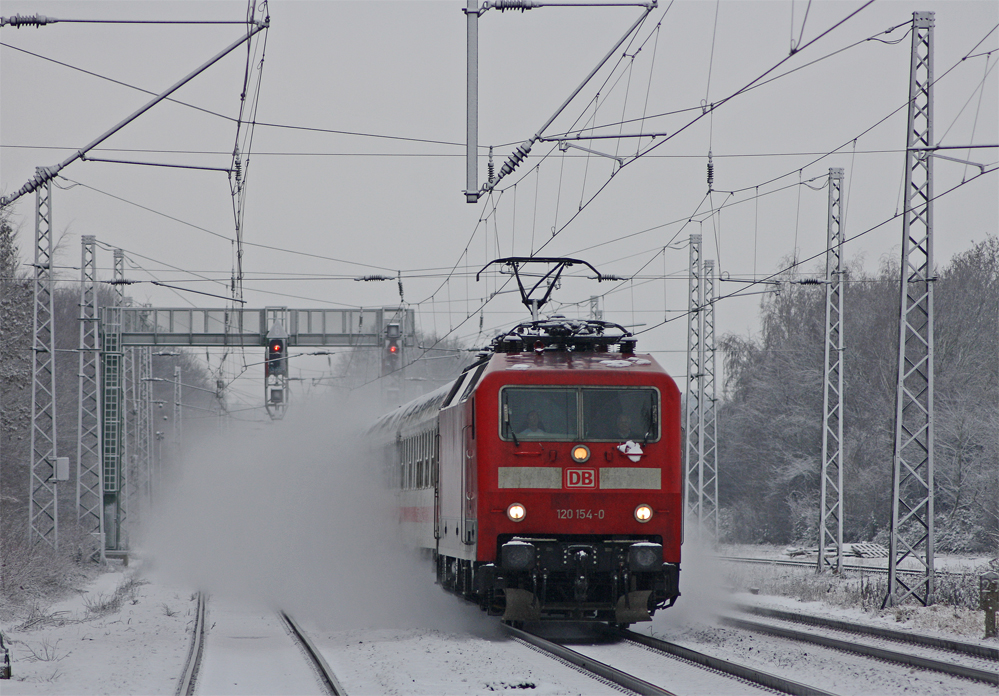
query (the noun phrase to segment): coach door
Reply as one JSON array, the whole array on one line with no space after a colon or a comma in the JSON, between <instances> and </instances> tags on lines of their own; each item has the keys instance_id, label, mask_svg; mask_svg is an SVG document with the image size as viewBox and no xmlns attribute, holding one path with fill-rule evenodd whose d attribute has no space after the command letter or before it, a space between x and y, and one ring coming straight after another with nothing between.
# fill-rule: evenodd
<instances>
[{"instance_id":1,"label":"coach door","mask_svg":"<svg viewBox=\"0 0 999 696\"><path fill-rule=\"evenodd\" d=\"M475 400L472 396L462 407L465 413L463 460L462 488L463 492L463 507L461 537L464 544L470 545L476 542L477 523L476 519L477 497L477 471L475 417Z\"/></svg>"}]
</instances>

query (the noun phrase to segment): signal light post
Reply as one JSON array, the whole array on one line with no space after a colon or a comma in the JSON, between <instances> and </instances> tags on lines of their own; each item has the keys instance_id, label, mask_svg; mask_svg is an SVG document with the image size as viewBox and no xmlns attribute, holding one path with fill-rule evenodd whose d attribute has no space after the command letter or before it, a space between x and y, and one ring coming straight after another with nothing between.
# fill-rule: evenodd
<instances>
[{"instance_id":1,"label":"signal light post","mask_svg":"<svg viewBox=\"0 0 999 696\"><path fill-rule=\"evenodd\" d=\"M401 392L402 380L401 368L403 364L402 356L403 350L402 329L400 323L392 322L385 325L381 367L381 376L391 378L390 383L386 386L383 395L387 403L398 403Z\"/></svg>"},{"instance_id":2,"label":"signal light post","mask_svg":"<svg viewBox=\"0 0 999 696\"><path fill-rule=\"evenodd\" d=\"M281 321L275 321L268 334L264 366L265 376L265 406L271 418L275 420L282 419L287 409L288 395L288 367L287 358L288 335Z\"/></svg>"}]
</instances>

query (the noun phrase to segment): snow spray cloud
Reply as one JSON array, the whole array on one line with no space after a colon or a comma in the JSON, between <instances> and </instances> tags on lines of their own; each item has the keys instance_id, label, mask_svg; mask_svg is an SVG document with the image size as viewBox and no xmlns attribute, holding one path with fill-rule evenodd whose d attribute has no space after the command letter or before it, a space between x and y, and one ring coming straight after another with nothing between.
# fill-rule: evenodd
<instances>
[{"instance_id":1,"label":"snow spray cloud","mask_svg":"<svg viewBox=\"0 0 999 696\"><path fill-rule=\"evenodd\" d=\"M722 564L716 557L710 543L700 543L687 539L682 547L681 558L680 587L681 595L672 608L658 612L654 617L653 628L657 634L679 636L677 632L703 623L713 623L726 604L731 601L731 593L725 586L725 572Z\"/></svg>"},{"instance_id":2,"label":"snow spray cloud","mask_svg":"<svg viewBox=\"0 0 999 696\"><path fill-rule=\"evenodd\" d=\"M364 441L364 431L378 411L354 400L314 400L308 403L297 402L284 421L248 424L225 435L206 436L198 446L188 445L180 475L159 505L146 533L146 546L156 570L164 579L218 594L265 602L332 629L387 627L421 627L482 632L478 610L443 594L433 583L433 565L400 544L393 495L381 483L383 475Z\"/></svg>"}]
</instances>

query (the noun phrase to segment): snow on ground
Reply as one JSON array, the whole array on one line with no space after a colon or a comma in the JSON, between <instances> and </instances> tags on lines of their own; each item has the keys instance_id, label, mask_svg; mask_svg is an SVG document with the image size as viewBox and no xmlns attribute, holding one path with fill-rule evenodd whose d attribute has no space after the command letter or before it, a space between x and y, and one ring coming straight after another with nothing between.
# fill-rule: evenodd
<instances>
[{"instance_id":1,"label":"snow on ground","mask_svg":"<svg viewBox=\"0 0 999 696\"><path fill-rule=\"evenodd\" d=\"M671 624L665 619L642 631L707 654L756 668L760 670L844 696L901 696L905 694L944 696L995 696L996 690L994 686L965 679L960 679L923 670L761 634L709 624Z\"/></svg>"},{"instance_id":2,"label":"snow on ground","mask_svg":"<svg viewBox=\"0 0 999 696\"><path fill-rule=\"evenodd\" d=\"M9 643L12 665L12 680L0 682L0 691L6 696L28 694L173 694L181 674L189 645L188 630L193 620L195 605L190 591L165 585L142 582L138 575L120 568L100 575L79 595L52 605L28 620L23 617L1 627Z\"/></svg>"},{"instance_id":3,"label":"snow on ground","mask_svg":"<svg viewBox=\"0 0 999 696\"><path fill-rule=\"evenodd\" d=\"M686 696L758 696L775 693L773 691L686 661L668 657L639 645L625 642L616 642L603 645L570 645L571 648L591 658L627 671L637 677L672 692Z\"/></svg>"},{"instance_id":4,"label":"snow on ground","mask_svg":"<svg viewBox=\"0 0 999 696\"><path fill-rule=\"evenodd\" d=\"M206 636L202 667L196 679L196 693L205 696L219 694L242 695L271 695L294 694L300 696L325 694L303 651L298 648L276 612L272 609L226 598L211 597L208 603L206 624L209 628Z\"/></svg>"},{"instance_id":5,"label":"snow on ground","mask_svg":"<svg viewBox=\"0 0 999 696\"><path fill-rule=\"evenodd\" d=\"M407 597L413 608L365 621L372 597L365 593L359 607L345 593L305 593L291 611L307 629L350 694L476 694L526 690L536 694L610 693L608 687L503 636L497 620L486 617L475 607L443 593L433 585L430 572L406 572L409 584L422 588ZM181 674L189 646L195 608L191 587L167 576L147 575L134 565L131 569L118 568L98 575L82 592L29 617L23 615L0 626L10 643L14 679L0 683L1 694L173 694ZM970 682L945 681L929 673L856 658L856 663L812 646L799 646L717 625L714 615L735 600L996 645L997 641L982 641L982 612L953 619L954 610L946 607L906 608L875 615L850 606L733 591L728 585L727 566L687 544L678 605L657 614L654 622L634 626L700 650L843 694L885 693L994 694L996 689ZM205 665L199 679L199 694L315 693L317 686L304 658L267 603L219 588L210 600Z\"/></svg>"},{"instance_id":6,"label":"snow on ground","mask_svg":"<svg viewBox=\"0 0 999 696\"><path fill-rule=\"evenodd\" d=\"M849 558L846 571L841 578L828 573L820 578L809 568L725 563L686 545L684 571L681 575L681 590L691 586L683 576L688 570L704 575L709 568L716 587L714 599L720 599L719 591L730 595L733 601L759 604L902 630L958 639L967 642L982 641L984 634L984 617L980 610L941 604L924 607L913 602L892 608L881 609L880 605L887 586L887 576L881 573L865 573L857 568L887 568L888 558ZM995 568L996 560L987 556L936 555L935 566L938 570L968 574L960 582L953 576L937 575L937 592L960 593L977 605L979 574L990 567ZM729 546L722 550L721 555L787 560L783 547L763 546ZM868 606L866 612L859 606L864 592ZM760 592L758 596L744 594L751 590Z\"/></svg>"},{"instance_id":7,"label":"snow on ground","mask_svg":"<svg viewBox=\"0 0 999 696\"><path fill-rule=\"evenodd\" d=\"M501 637L498 630L493 637L464 635L435 630L404 630L382 629L374 631L353 631L313 634L314 640L347 692L352 695L426 695L431 696L492 694L507 691L528 691L532 694L551 696L567 694L619 694L619 691L508 638Z\"/></svg>"}]
</instances>

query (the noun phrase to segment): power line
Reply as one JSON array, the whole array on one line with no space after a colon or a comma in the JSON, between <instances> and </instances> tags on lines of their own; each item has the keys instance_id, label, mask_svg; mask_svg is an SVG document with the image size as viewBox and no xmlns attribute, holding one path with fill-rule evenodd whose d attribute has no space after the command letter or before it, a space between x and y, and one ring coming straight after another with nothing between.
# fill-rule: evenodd
<instances>
[{"instance_id":1,"label":"power line","mask_svg":"<svg viewBox=\"0 0 999 696\"><path fill-rule=\"evenodd\" d=\"M69 182L135 207L203 232L232 243L236 241L230 237L164 213L135 202L68 178L63 175L58 176ZM380 270L395 271L395 269L369 264L330 257L317 254L250 242L244 242L244 246L249 246L296 255Z\"/></svg>"},{"instance_id":2,"label":"power line","mask_svg":"<svg viewBox=\"0 0 999 696\"><path fill-rule=\"evenodd\" d=\"M747 281L747 288L757 285L771 283L782 274L799 267L807 262L812 261L824 256L828 250L825 249L809 257L802 259L797 259L788 266L769 275L762 279ZM937 200L988 174L999 171L999 164L955 185L942 193L933 196L930 200ZM895 212L895 214L871 227L843 240L844 245L870 233L886 225L904 215L907 211ZM687 316L688 311L684 311L681 315L664 321L635 334L645 333L665 324ZM715 302L751 293L743 293L746 288L716 297Z\"/></svg>"}]
</instances>

